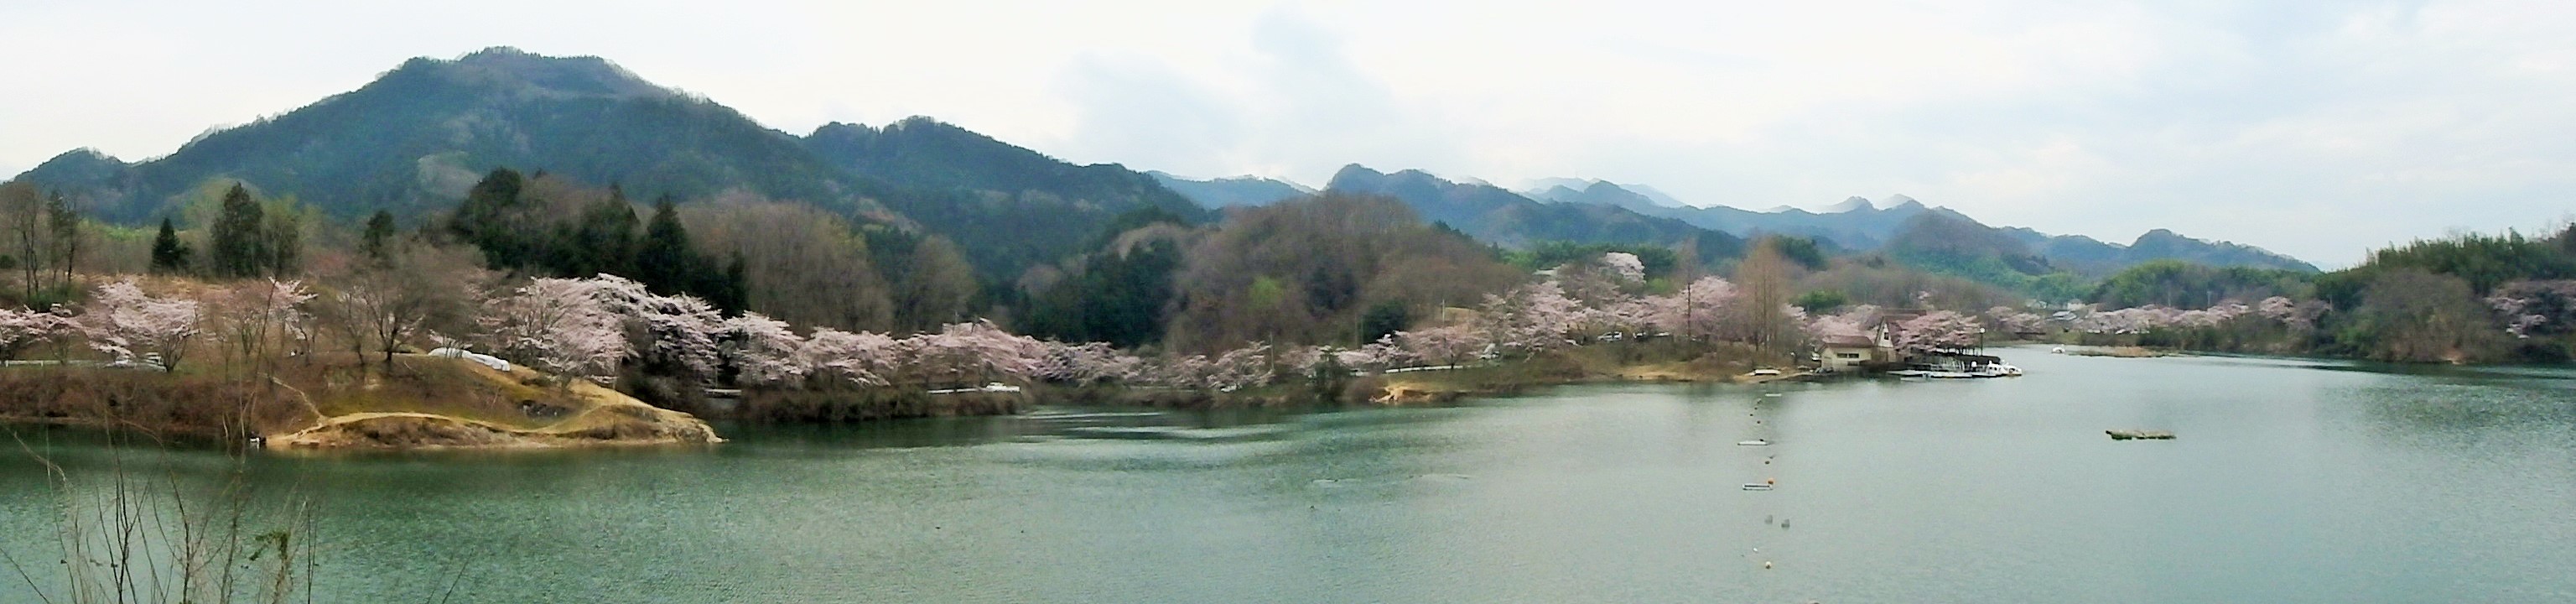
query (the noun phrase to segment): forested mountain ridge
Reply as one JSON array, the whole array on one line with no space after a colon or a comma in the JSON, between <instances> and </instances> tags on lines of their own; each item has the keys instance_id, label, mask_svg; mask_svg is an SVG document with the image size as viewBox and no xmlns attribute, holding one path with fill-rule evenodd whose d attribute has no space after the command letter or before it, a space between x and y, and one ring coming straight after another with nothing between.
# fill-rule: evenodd
<instances>
[{"instance_id":1,"label":"forested mountain ridge","mask_svg":"<svg viewBox=\"0 0 2576 604\"><path fill-rule=\"evenodd\" d=\"M239 180L270 197L292 197L341 220L356 220L382 208L407 221L453 206L473 184L497 167L547 174L597 186L616 185L638 202L667 196L687 203L733 192L806 203L867 221L912 226L953 239L986 275L998 280L1063 256L1118 214L1150 208L1199 221L1208 214L1148 176L1112 164L1079 166L926 117L910 118L879 128L833 122L803 137L772 129L711 100L655 85L599 57L546 57L508 48L491 48L451 60L415 58L355 90L282 114L203 135L164 157L130 163L87 149L66 152L20 178L77 198L103 220L133 224L173 215L209 180Z\"/></svg>"},{"instance_id":2,"label":"forested mountain ridge","mask_svg":"<svg viewBox=\"0 0 2576 604\"><path fill-rule=\"evenodd\" d=\"M1577 203L1544 203L1489 184L1452 182L1415 169L1386 174L1354 163L1337 172L1326 191L1363 195L1382 195L1403 201L1425 220L1447 224L1482 241L1509 247L1523 247L1540 242L1677 244L1694 240L1703 259L1739 256L1746 240L1723 232L1696 227L1677 220L1644 215L1622 207Z\"/></svg>"},{"instance_id":3,"label":"forested mountain ridge","mask_svg":"<svg viewBox=\"0 0 2576 604\"><path fill-rule=\"evenodd\" d=\"M408 217L450 205L492 167L541 170L587 182L619 185L639 197L697 198L735 189L850 208L858 184L805 151L795 136L769 129L722 105L652 84L598 57L547 57L496 47L451 60L415 58L361 87L292 111L203 135L165 156L128 165L86 150L67 153L23 176L41 186L84 197L99 217L134 223L169 213L184 195L208 179L235 178L274 195L292 195L334 216L352 219L383 208Z\"/></svg>"},{"instance_id":4,"label":"forested mountain ridge","mask_svg":"<svg viewBox=\"0 0 2576 604\"><path fill-rule=\"evenodd\" d=\"M928 229L955 239L978 268L995 278L1013 278L1020 271L1077 252L1079 245L1121 214L1151 210L1198 223L1210 213L1151 177L1111 163L1079 166L927 117L912 117L878 128L836 122L821 127L803 139L803 146L831 166L862 177L896 184L908 190L876 199L879 203Z\"/></svg>"},{"instance_id":5,"label":"forested mountain ridge","mask_svg":"<svg viewBox=\"0 0 2576 604\"><path fill-rule=\"evenodd\" d=\"M1241 206L1259 206L1316 193L1314 189L1288 181L1247 176L1201 180L1193 180L1158 171L1146 172L1166 187L1205 207L1213 209Z\"/></svg>"}]
</instances>

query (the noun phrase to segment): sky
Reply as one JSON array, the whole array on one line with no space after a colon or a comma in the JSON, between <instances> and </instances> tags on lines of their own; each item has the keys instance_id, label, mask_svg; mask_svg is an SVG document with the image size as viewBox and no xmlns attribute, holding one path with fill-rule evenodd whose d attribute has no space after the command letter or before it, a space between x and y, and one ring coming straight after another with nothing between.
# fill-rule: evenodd
<instances>
[{"instance_id":1,"label":"sky","mask_svg":"<svg viewBox=\"0 0 2576 604\"><path fill-rule=\"evenodd\" d=\"M2370 247L2463 231L2542 230L2576 215L2576 110L2576 3L2508 0L2361 2L2045 2L2006 0L1846 2L927 2L731 1L349 3L17 0L0 4L0 75L0 174L14 174L68 149L91 146L131 161L167 154L202 132L288 111L361 85L412 56L451 58L491 46L607 58L654 82L710 97L774 128L801 134L830 121L876 124L924 114L1077 163L1115 163L1195 177L1258 175L1320 185L1346 163L1512 185L1550 176L1648 184L1695 205L1822 207L1851 196L1905 195L1999 224L2124 242L2151 228L2257 245L2331 267L2356 264Z\"/></svg>"}]
</instances>

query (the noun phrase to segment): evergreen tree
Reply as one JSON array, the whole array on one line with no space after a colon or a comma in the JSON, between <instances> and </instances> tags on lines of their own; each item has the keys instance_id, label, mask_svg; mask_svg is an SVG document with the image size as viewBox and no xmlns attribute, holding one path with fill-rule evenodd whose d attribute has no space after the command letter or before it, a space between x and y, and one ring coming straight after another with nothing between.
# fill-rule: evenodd
<instances>
[{"instance_id":1,"label":"evergreen tree","mask_svg":"<svg viewBox=\"0 0 2576 604\"><path fill-rule=\"evenodd\" d=\"M295 273L299 270L303 235L303 222L301 214L291 205L283 203L265 211L261 221L260 253L261 267L265 273L274 278L284 278Z\"/></svg>"},{"instance_id":2,"label":"evergreen tree","mask_svg":"<svg viewBox=\"0 0 2576 604\"><path fill-rule=\"evenodd\" d=\"M481 249L489 266L497 269L526 267L532 258L529 242L523 237L514 221L521 214L522 194L527 179L517 172L506 168L497 168L471 188L449 223L448 230L460 240Z\"/></svg>"},{"instance_id":3,"label":"evergreen tree","mask_svg":"<svg viewBox=\"0 0 2576 604\"><path fill-rule=\"evenodd\" d=\"M50 195L47 211L61 271L60 284L69 284L75 270L79 249L79 229L81 222L80 213L58 191Z\"/></svg>"},{"instance_id":4,"label":"evergreen tree","mask_svg":"<svg viewBox=\"0 0 2576 604\"><path fill-rule=\"evenodd\" d=\"M191 263L192 249L178 238L172 220L166 216L162 221L151 251L151 271L158 273L176 273L186 271Z\"/></svg>"},{"instance_id":5,"label":"evergreen tree","mask_svg":"<svg viewBox=\"0 0 2576 604\"><path fill-rule=\"evenodd\" d=\"M604 273L635 277L637 248L636 243L637 218L631 203L624 195L621 187L611 186L609 197L584 208L576 224L557 229L566 233L556 241L567 247L552 255L558 273L566 277L582 278Z\"/></svg>"},{"instance_id":6,"label":"evergreen tree","mask_svg":"<svg viewBox=\"0 0 2576 604\"><path fill-rule=\"evenodd\" d=\"M700 282L704 261L695 252L687 232L677 216L675 204L666 196L656 202L654 214L647 223L645 233L635 256L636 272L635 278L655 293L667 295L687 292Z\"/></svg>"},{"instance_id":7,"label":"evergreen tree","mask_svg":"<svg viewBox=\"0 0 2576 604\"><path fill-rule=\"evenodd\" d=\"M742 254L736 253L721 273L710 272L705 275L709 280L702 283L698 293L719 309L727 313L739 313L748 307L747 260Z\"/></svg>"},{"instance_id":8,"label":"evergreen tree","mask_svg":"<svg viewBox=\"0 0 2576 604\"><path fill-rule=\"evenodd\" d=\"M212 274L221 277L246 277L260 274L269 257L264 249L263 212L260 204L240 184L234 184L223 197L219 216L210 228L210 261Z\"/></svg>"},{"instance_id":9,"label":"evergreen tree","mask_svg":"<svg viewBox=\"0 0 2576 604\"><path fill-rule=\"evenodd\" d=\"M366 221L360 244L360 250L366 258L378 263L386 262L390 257L389 245L396 232L394 217L386 210L380 209ZM165 219L165 230L168 225Z\"/></svg>"}]
</instances>

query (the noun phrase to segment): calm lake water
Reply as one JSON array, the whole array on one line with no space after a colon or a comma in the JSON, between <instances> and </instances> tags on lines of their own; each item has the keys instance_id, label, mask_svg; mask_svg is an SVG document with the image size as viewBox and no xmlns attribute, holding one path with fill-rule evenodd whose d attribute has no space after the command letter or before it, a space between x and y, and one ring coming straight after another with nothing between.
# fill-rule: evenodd
<instances>
[{"instance_id":1,"label":"calm lake water","mask_svg":"<svg viewBox=\"0 0 2576 604\"><path fill-rule=\"evenodd\" d=\"M1250 414L1148 413L1049 408L1023 417L917 421L827 429L731 429L732 444L689 450L261 457L253 462L259 484L311 492L321 540L321 602L432 602L453 581L463 602L2576 602L2576 371L2504 369L2379 372L2331 362L2226 358L2100 359L2005 351L2029 377L1948 383L1876 381L1766 387L1585 386L1451 407ZM51 564L55 495L23 454L0 462L0 549ZM224 464L213 452L143 454L132 466L205 473ZM99 474L105 454L94 446L56 445L75 477ZM2172 429L2180 440L2111 442L2104 428ZM0 572L0 603L36 602L13 572ZM1770 479L1778 489L1753 493L1739 485Z\"/></svg>"}]
</instances>

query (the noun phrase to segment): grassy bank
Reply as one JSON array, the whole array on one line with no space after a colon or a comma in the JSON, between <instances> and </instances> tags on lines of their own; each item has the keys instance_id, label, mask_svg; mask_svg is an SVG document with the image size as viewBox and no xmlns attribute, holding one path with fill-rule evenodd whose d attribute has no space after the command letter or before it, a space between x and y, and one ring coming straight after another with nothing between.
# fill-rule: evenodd
<instances>
[{"instance_id":1,"label":"grassy bank","mask_svg":"<svg viewBox=\"0 0 2576 604\"><path fill-rule=\"evenodd\" d=\"M237 440L257 436L278 447L363 448L477 447L706 442L718 440L708 427L687 414L658 409L580 379L566 383L518 366L506 373L460 359L398 354L390 368L340 359L291 360L257 372L212 369L171 373L148 370L23 365L0 370L0 420L112 427L166 437L201 437Z\"/></svg>"}]
</instances>

